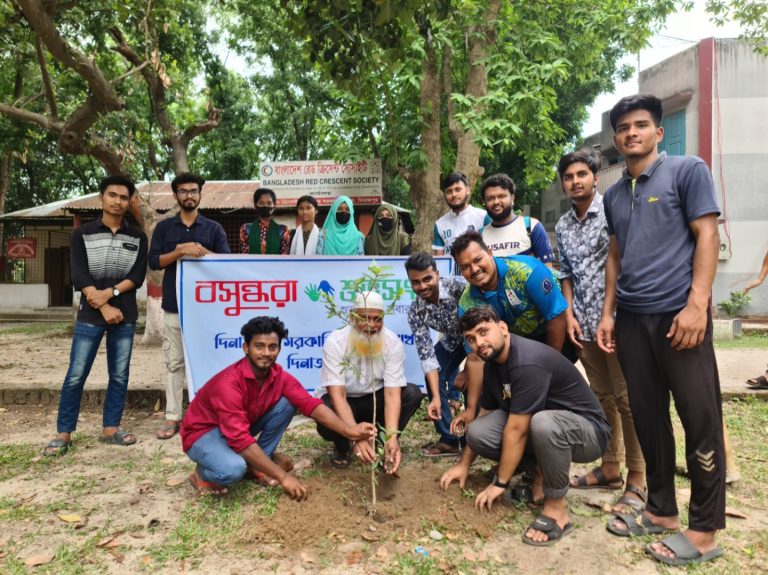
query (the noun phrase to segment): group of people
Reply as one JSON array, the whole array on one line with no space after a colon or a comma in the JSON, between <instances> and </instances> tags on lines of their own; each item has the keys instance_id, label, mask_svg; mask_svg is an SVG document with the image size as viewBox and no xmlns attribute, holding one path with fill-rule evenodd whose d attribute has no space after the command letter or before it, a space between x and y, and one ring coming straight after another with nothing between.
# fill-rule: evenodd
<instances>
[{"instance_id":1,"label":"group of people","mask_svg":"<svg viewBox=\"0 0 768 575\"><path fill-rule=\"evenodd\" d=\"M435 223L432 253L413 252L404 265L415 296L408 314L429 397L427 415L434 423L438 439L424 447L423 455L459 457L439 481L442 489L465 482L476 455L498 461L491 484L476 496L475 507L488 510L503 495L542 504L542 511L524 533L523 542L535 546L555 544L572 530L566 498L568 489L623 489L606 527L614 535L672 534L645 549L656 560L678 566L720 556L714 535L725 526L725 455L719 382L712 342L711 291L718 256L717 203L711 174L702 160L694 157L669 157L656 149L663 137L661 101L648 94L622 98L609 114L616 148L627 162L622 178L602 195L597 192L598 163L589 151L566 153L557 165L562 187L572 206L555 227L561 269L553 271L554 252L540 222L514 213L515 185L503 174L488 177L479 188L486 210L470 206L471 189L462 173L449 174L440 183L450 211ZM228 252L222 228L197 212L203 181L185 173L171 183L181 212L157 226L148 259L152 269L165 269L163 308L166 312L167 410L158 438L167 439L180 431L184 451L197 465L189 480L201 494L219 495L245 476L282 488L297 501L308 497L307 487L290 473L292 462L276 448L296 409L316 421L318 434L333 444L332 465L342 469L354 459L375 462L381 440L384 472L396 475L402 458L398 438L423 400L420 388L405 379L403 342L384 325L386 304L376 291L358 293L345 327L333 332L324 343L320 392L313 398L276 361L288 331L279 318L259 316L242 326L244 358L217 374L200 389L182 419L183 359L174 289L175 263L179 257ZM101 182L103 217L74 231L72 245L73 283L83 293L59 412L58 437L48 444L46 454L63 454L70 446L83 385L102 335L106 333L110 375L102 441L124 446L136 442L135 436L119 429L136 315L135 288L142 284L147 256L146 236L125 225L123 218L135 189L129 180L112 177ZM407 254L394 207L382 203L367 239L354 228L352 202L343 197L334 202L322 231L314 223L318 204L309 196L299 199L300 226L292 233L272 220L275 193L261 189L253 195L259 219L240 229L242 253L352 255ZM688 530L682 531L674 483L675 445L670 417L670 394L683 424L691 489ZM460 275L441 277L433 255L451 254ZM580 476L570 476L570 463L600 460L600 465ZM528 483L511 488L511 480L521 472ZM589 384L573 364L581 359ZM465 410L456 409L463 389Z\"/></svg>"},{"instance_id":2,"label":"group of people","mask_svg":"<svg viewBox=\"0 0 768 575\"><path fill-rule=\"evenodd\" d=\"M273 218L277 198L273 190L261 187L254 192L253 201L258 217L251 223L243 224L240 229L240 249L243 254L278 255L297 255L312 256L316 255L337 256L371 255L375 256L406 255L411 254L411 238L401 227L398 211L392 204L382 203L374 213L374 223L366 237L359 231L355 222L353 201L347 196L339 196L331 206L321 230L315 222L319 210L317 200L308 194L299 198L296 205L300 225L293 231L288 226L276 223ZM257 228L260 234L252 233Z\"/></svg>"}]
</instances>

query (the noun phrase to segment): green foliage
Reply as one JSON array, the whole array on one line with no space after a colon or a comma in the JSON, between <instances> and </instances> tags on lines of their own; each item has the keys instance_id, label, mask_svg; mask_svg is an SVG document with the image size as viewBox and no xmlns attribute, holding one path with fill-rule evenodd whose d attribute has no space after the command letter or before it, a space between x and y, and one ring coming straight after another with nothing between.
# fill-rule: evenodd
<instances>
[{"instance_id":1,"label":"green foliage","mask_svg":"<svg viewBox=\"0 0 768 575\"><path fill-rule=\"evenodd\" d=\"M756 51L768 57L768 3L763 0L706 0L706 10L710 15L713 22L720 25L737 20L744 28L743 37L749 40Z\"/></svg>"},{"instance_id":2,"label":"green foliage","mask_svg":"<svg viewBox=\"0 0 768 575\"><path fill-rule=\"evenodd\" d=\"M730 294L729 299L722 301L717 304L718 308L722 310L730 317L736 317L744 306L748 305L751 300L751 296L741 291L732 291Z\"/></svg>"}]
</instances>

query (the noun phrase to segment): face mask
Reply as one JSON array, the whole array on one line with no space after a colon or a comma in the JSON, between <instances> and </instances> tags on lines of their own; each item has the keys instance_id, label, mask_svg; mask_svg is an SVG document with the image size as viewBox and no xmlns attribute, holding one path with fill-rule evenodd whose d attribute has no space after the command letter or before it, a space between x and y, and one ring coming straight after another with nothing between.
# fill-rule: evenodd
<instances>
[{"instance_id":1,"label":"face mask","mask_svg":"<svg viewBox=\"0 0 768 575\"><path fill-rule=\"evenodd\" d=\"M343 225L347 224L350 220L351 215L350 213L342 212L337 212L336 215L336 219L337 223Z\"/></svg>"},{"instance_id":2,"label":"face mask","mask_svg":"<svg viewBox=\"0 0 768 575\"><path fill-rule=\"evenodd\" d=\"M383 218L378 220L378 224L382 231L388 232L392 230L394 226L394 218Z\"/></svg>"},{"instance_id":3,"label":"face mask","mask_svg":"<svg viewBox=\"0 0 768 575\"><path fill-rule=\"evenodd\" d=\"M272 213L274 208L267 206L257 206L256 209L258 216L265 219L270 217Z\"/></svg>"}]
</instances>

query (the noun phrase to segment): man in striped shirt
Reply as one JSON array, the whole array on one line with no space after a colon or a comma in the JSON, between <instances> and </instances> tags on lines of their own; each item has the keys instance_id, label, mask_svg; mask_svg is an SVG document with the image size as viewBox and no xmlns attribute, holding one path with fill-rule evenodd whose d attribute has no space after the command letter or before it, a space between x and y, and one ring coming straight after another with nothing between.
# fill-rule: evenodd
<instances>
[{"instance_id":1,"label":"man in striped shirt","mask_svg":"<svg viewBox=\"0 0 768 575\"><path fill-rule=\"evenodd\" d=\"M69 367L61 393L57 424L58 436L47 444L44 455L54 456L66 453L71 445L71 435L76 429L83 387L88 376L102 339L105 333L109 381L104 403L102 443L126 446L136 443L135 435L119 429L128 383L130 358L138 313L135 290L143 283L146 274L148 244L146 235L140 230L128 225L125 216L136 190L133 182L124 175L114 175L101 180L99 187L102 210L101 217L78 228L72 234L70 249L72 283L81 294L72 344Z\"/></svg>"}]
</instances>

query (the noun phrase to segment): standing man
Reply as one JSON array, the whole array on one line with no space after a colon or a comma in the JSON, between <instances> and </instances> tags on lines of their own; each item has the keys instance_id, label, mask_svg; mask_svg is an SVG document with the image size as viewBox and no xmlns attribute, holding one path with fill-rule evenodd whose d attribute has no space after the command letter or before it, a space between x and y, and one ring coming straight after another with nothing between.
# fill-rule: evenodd
<instances>
[{"instance_id":1,"label":"standing man","mask_svg":"<svg viewBox=\"0 0 768 575\"><path fill-rule=\"evenodd\" d=\"M598 401L575 366L549 346L510 334L507 326L490 306L470 309L459 321L460 328L467 342L484 363L484 385L480 416L469 425L466 446L458 463L442 475L440 482L441 488L446 489L455 479L463 489L472 462L477 454L499 462L495 480L476 497L475 508L490 510L494 501L505 492L525 452L533 453L539 466L532 487L533 502L543 501L543 510L523 534L523 542L535 546L551 545L573 530L566 499L570 462L590 462L601 455L608 441L610 429Z\"/></svg>"},{"instance_id":2,"label":"standing man","mask_svg":"<svg viewBox=\"0 0 768 575\"><path fill-rule=\"evenodd\" d=\"M723 553L716 543L716 531L725 528L725 460L719 378L713 346L710 307L711 289L716 271L719 246L717 219L719 212L711 172L699 157L669 156L656 150L663 137L661 100L651 95L636 95L621 99L610 112L616 149L627 161L622 179L607 190L604 207L611 239L606 267L606 295L597 335L598 345L607 353L617 352L628 386L630 403L647 468L648 502L642 523L649 533L681 529L675 486L675 444L669 413L671 392L686 435L686 459L691 481L688 529L645 548L656 560L676 566L709 560ZM609 522L610 531L623 535L631 527L618 517Z\"/></svg>"},{"instance_id":3,"label":"standing man","mask_svg":"<svg viewBox=\"0 0 768 575\"><path fill-rule=\"evenodd\" d=\"M613 508L616 513L635 513L643 510L646 498L645 481L645 463L635 430L626 384L616 354L607 354L598 347L595 338L602 309L605 290L605 265L608 254L609 237L601 193L597 192L598 162L588 150L565 154L560 160L558 168L563 190L571 203L571 209L561 217L556 226L556 233L561 266L560 271L561 288L569 306L566 311L567 333L584 367L592 389L600 402L612 430L611 438L600 465L583 476L572 478L571 487L584 489L599 488L621 489L624 485L620 464L624 458L628 471L625 493Z\"/></svg>"},{"instance_id":4,"label":"standing man","mask_svg":"<svg viewBox=\"0 0 768 575\"><path fill-rule=\"evenodd\" d=\"M308 490L299 480L288 473L293 466L287 456L277 457L275 451L296 410L345 437L355 440L367 440L375 435L375 428L369 423L347 425L319 400L311 397L297 380L276 363L282 342L289 332L277 317L256 316L241 328L244 357L220 372L208 381L195 396L183 420L180 432L184 451L198 465L189 480L200 495L222 495L228 492L228 486L239 481L248 473L263 484L273 486L279 484L290 497L297 500L307 499Z\"/></svg>"},{"instance_id":5,"label":"standing man","mask_svg":"<svg viewBox=\"0 0 768 575\"><path fill-rule=\"evenodd\" d=\"M427 415L435 424L435 428L439 435L439 441L426 446L422 453L428 457L452 456L459 453L459 440L450 430L452 417L450 401L455 400L458 393L454 388L454 381L461 363L466 356L462 336L458 329L458 302L467 283L462 277L441 278L432 255L425 252L416 252L409 257L404 265L413 290L417 297L410 306L408 319L426 381L430 400ZM438 342L433 344L430 329L441 334Z\"/></svg>"},{"instance_id":6,"label":"standing man","mask_svg":"<svg viewBox=\"0 0 768 575\"><path fill-rule=\"evenodd\" d=\"M254 204L258 217L251 223L243 224L240 230L240 237L241 253L246 254L277 255L288 255L290 251L290 230L287 226L276 223L272 217L276 203L276 194L269 188L258 188L253 195Z\"/></svg>"},{"instance_id":7,"label":"standing man","mask_svg":"<svg viewBox=\"0 0 768 575\"><path fill-rule=\"evenodd\" d=\"M458 236L467 231L481 231L487 218L485 211L470 205L471 191L468 185L466 176L460 172L454 172L449 174L442 179L441 186L445 200L451 211L435 221L432 247L434 255L450 255L453 242Z\"/></svg>"},{"instance_id":8,"label":"standing man","mask_svg":"<svg viewBox=\"0 0 768 575\"><path fill-rule=\"evenodd\" d=\"M483 228L482 234L484 241L495 257L502 257L516 255L527 255L535 257L551 268L555 258L548 236L542 224L537 220L528 216L520 216L514 213L515 189L514 181L505 174L496 174L487 178L481 185L480 194L491 222Z\"/></svg>"},{"instance_id":9,"label":"standing man","mask_svg":"<svg viewBox=\"0 0 768 575\"><path fill-rule=\"evenodd\" d=\"M228 254L230 251L225 231L220 224L202 216L199 212L202 189L206 181L198 175L190 173L181 173L170 183L180 210L174 217L166 219L157 224L153 234L149 256L149 265L153 270L165 269L162 287L162 308L164 312L164 342L163 347L166 364L166 402L165 421L155 435L162 440L170 439L178 432L181 419L185 373L183 343L176 294L176 261L184 256L197 258L210 253Z\"/></svg>"},{"instance_id":10,"label":"standing man","mask_svg":"<svg viewBox=\"0 0 768 575\"><path fill-rule=\"evenodd\" d=\"M404 367L404 347L399 337L383 325L385 309L384 301L378 293L369 291L357 294L349 319L350 325L334 331L324 343L321 376L321 387L317 390L323 402L333 410L343 422L351 426L357 422L374 421L384 430L388 438L384 446L384 466L387 473L395 474L401 461L401 455L398 437L420 405L423 398L421 390L414 384L406 383ZM351 452L365 463L372 463L376 457L376 449L373 441L351 441L320 422L317 427L318 433L325 439L333 442L335 447L331 462L336 469L350 466ZM374 411L374 394L377 407Z\"/></svg>"},{"instance_id":11,"label":"standing man","mask_svg":"<svg viewBox=\"0 0 768 575\"><path fill-rule=\"evenodd\" d=\"M71 435L76 429L83 387L88 376L102 339L106 332L106 347L109 378L103 411L103 430L100 441L108 444L126 446L136 443L136 437L131 433L120 429L129 377L129 367L138 312L135 291L145 280L147 261L147 238L143 232L128 225L125 216L136 190L133 182L123 174L105 177L99 184L99 194L102 205L102 216L77 228L72 234L70 249L72 283L81 295L72 343L69 366L61 392L57 423L58 436L49 442L43 455L54 456L65 454L71 445Z\"/></svg>"},{"instance_id":12,"label":"standing man","mask_svg":"<svg viewBox=\"0 0 768 575\"><path fill-rule=\"evenodd\" d=\"M506 258L495 258L483 241L481 234L473 231L462 234L454 242L452 250L458 269L468 283L459 301L458 312L459 318L474 307L491 306L512 333L545 343L570 358L570 344L566 348L566 324L565 313L568 305L560 290L551 270L535 258L528 256L513 256ZM465 368L467 409L452 421L452 431L457 432L475 417L483 379L482 362L467 348L468 356Z\"/></svg>"}]
</instances>

